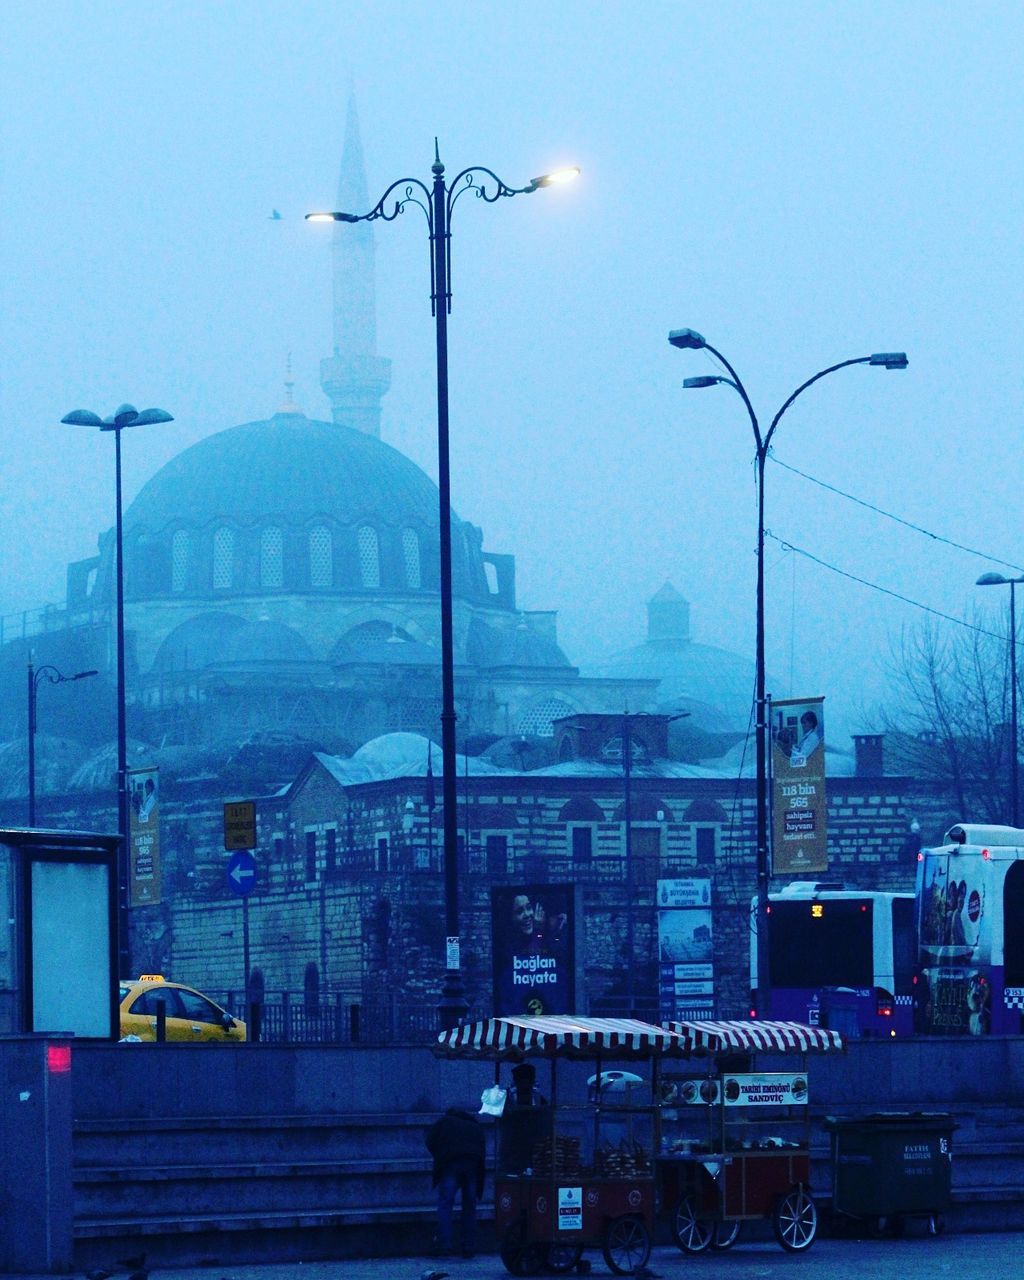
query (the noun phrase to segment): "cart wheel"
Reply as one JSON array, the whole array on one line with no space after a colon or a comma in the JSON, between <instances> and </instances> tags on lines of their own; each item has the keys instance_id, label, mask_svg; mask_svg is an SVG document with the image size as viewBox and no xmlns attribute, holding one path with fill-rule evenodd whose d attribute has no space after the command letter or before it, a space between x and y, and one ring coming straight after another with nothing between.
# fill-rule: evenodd
<instances>
[{"instance_id":1,"label":"cart wheel","mask_svg":"<svg viewBox=\"0 0 1024 1280\"><path fill-rule=\"evenodd\" d=\"M809 1248L815 1238L817 1227L817 1211L813 1199L803 1187L796 1187L780 1198L772 1212L772 1225L776 1238L783 1249L793 1253Z\"/></svg>"},{"instance_id":2,"label":"cart wheel","mask_svg":"<svg viewBox=\"0 0 1024 1280\"><path fill-rule=\"evenodd\" d=\"M648 1261L651 1249L650 1235L643 1221L637 1217L626 1215L612 1220L608 1227L603 1244L603 1253L605 1261L611 1271L620 1275L632 1275Z\"/></svg>"},{"instance_id":3,"label":"cart wheel","mask_svg":"<svg viewBox=\"0 0 1024 1280\"><path fill-rule=\"evenodd\" d=\"M679 1202L672 1216L670 1224L672 1236L680 1250L686 1253L696 1253L703 1252L711 1246L714 1236L714 1223L697 1216L693 1200L685 1195Z\"/></svg>"},{"instance_id":4,"label":"cart wheel","mask_svg":"<svg viewBox=\"0 0 1024 1280\"><path fill-rule=\"evenodd\" d=\"M556 1243L549 1246L544 1263L545 1269L549 1272L560 1274L571 1272L575 1268L583 1253L583 1247L579 1245Z\"/></svg>"},{"instance_id":5,"label":"cart wheel","mask_svg":"<svg viewBox=\"0 0 1024 1280\"><path fill-rule=\"evenodd\" d=\"M521 1223L513 1223L506 1231L501 1243L500 1250L501 1259L507 1271L514 1276L525 1277L542 1274L548 1250L545 1246L527 1241L525 1229Z\"/></svg>"},{"instance_id":6,"label":"cart wheel","mask_svg":"<svg viewBox=\"0 0 1024 1280\"><path fill-rule=\"evenodd\" d=\"M714 1228L711 1244L712 1250L721 1251L729 1249L736 1243L740 1235L741 1223L737 1220L717 1222Z\"/></svg>"}]
</instances>

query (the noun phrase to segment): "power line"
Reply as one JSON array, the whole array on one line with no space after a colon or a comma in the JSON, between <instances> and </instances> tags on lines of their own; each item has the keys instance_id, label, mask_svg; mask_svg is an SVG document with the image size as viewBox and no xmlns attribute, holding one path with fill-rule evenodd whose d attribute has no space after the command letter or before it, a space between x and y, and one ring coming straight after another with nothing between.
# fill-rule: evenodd
<instances>
[{"instance_id":1,"label":"power line","mask_svg":"<svg viewBox=\"0 0 1024 1280\"><path fill-rule=\"evenodd\" d=\"M793 473L825 490L895 522L932 540L991 562L1024 573L1024 567L996 556L964 545L926 529L860 498L848 493L809 474L792 465L782 461L770 452L769 457L775 464Z\"/></svg>"},{"instance_id":2,"label":"power line","mask_svg":"<svg viewBox=\"0 0 1024 1280\"><path fill-rule=\"evenodd\" d=\"M998 640L1004 639L1004 637L972 624L912 599L906 596L844 570L781 538L766 529L764 535L779 544L782 549L795 553L836 574L866 587L977 633Z\"/></svg>"}]
</instances>

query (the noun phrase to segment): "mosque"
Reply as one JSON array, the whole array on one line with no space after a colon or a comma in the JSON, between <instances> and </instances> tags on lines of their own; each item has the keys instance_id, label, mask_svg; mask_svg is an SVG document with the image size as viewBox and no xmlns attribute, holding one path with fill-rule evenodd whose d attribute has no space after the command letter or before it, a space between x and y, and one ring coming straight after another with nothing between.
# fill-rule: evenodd
<instances>
[{"instance_id":1,"label":"mosque","mask_svg":"<svg viewBox=\"0 0 1024 1280\"><path fill-rule=\"evenodd\" d=\"M248 741L279 755L285 772L312 747L344 756L385 732L413 732L437 738L440 706L438 490L426 473L381 438L381 405L390 383L390 361L377 354L374 228L366 223L335 228L333 248L333 348L319 370L331 420L310 419L294 401L289 377L284 401L270 417L215 432L172 459L146 483L124 513L127 708L129 736L146 765L172 754L180 766L196 751L213 767ZM646 641L584 674L558 646L555 612L519 608L513 555L486 550L483 531L452 513L455 663L460 748L475 753L505 739L551 741L553 722L571 714L646 710L689 711L688 731L706 755L720 754L747 729L753 682L750 661L689 640L689 606L668 583L650 603ZM40 701L39 793L108 786L116 679L113 647L114 535L101 535L98 554L68 566L66 602L0 624L0 729L8 798L24 793L25 665L51 663L65 674L96 668L101 677ZM338 194L340 209L369 206L357 113L350 102Z\"/></svg>"}]
</instances>

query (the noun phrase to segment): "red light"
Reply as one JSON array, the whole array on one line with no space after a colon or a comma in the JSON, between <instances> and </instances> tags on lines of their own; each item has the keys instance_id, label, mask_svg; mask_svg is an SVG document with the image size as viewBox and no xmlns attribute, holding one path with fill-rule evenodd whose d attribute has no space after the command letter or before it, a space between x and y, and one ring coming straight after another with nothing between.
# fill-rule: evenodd
<instances>
[{"instance_id":1,"label":"red light","mask_svg":"<svg viewBox=\"0 0 1024 1280\"><path fill-rule=\"evenodd\" d=\"M917 857L917 861L921 862L924 861L924 855L922 852L918 852Z\"/></svg>"},{"instance_id":2,"label":"red light","mask_svg":"<svg viewBox=\"0 0 1024 1280\"><path fill-rule=\"evenodd\" d=\"M772 908L770 904L769 903L766 907L766 914L771 914Z\"/></svg>"},{"instance_id":3,"label":"red light","mask_svg":"<svg viewBox=\"0 0 1024 1280\"><path fill-rule=\"evenodd\" d=\"M918 975L914 973L911 980L913 985L917 985L918 981Z\"/></svg>"},{"instance_id":4,"label":"red light","mask_svg":"<svg viewBox=\"0 0 1024 1280\"><path fill-rule=\"evenodd\" d=\"M52 1074L61 1074L71 1072L71 1046L51 1044L47 1046L47 1069Z\"/></svg>"},{"instance_id":5,"label":"red light","mask_svg":"<svg viewBox=\"0 0 1024 1280\"><path fill-rule=\"evenodd\" d=\"M986 860L990 860L991 855L989 850L986 848L983 849L981 854L982 858Z\"/></svg>"},{"instance_id":6,"label":"red light","mask_svg":"<svg viewBox=\"0 0 1024 1280\"><path fill-rule=\"evenodd\" d=\"M757 1012L755 1008L750 1008L749 1015L752 1019L757 1017Z\"/></svg>"}]
</instances>

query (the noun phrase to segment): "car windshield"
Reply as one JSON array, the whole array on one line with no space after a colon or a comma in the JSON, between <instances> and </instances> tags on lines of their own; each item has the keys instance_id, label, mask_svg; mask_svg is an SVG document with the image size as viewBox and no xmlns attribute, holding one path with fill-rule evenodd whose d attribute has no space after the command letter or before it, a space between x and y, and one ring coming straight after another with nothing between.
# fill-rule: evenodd
<instances>
[{"instance_id":1,"label":"car windshield","mask_svg":"<svg viewBox=\"0 0 1024 1280\"><path fill-rule=\"evenodd\" d=\"M131 989L129 985L122 983L119 988L119 1000L122 1002L129 993Z\"/></svg>"}]
</instances>

